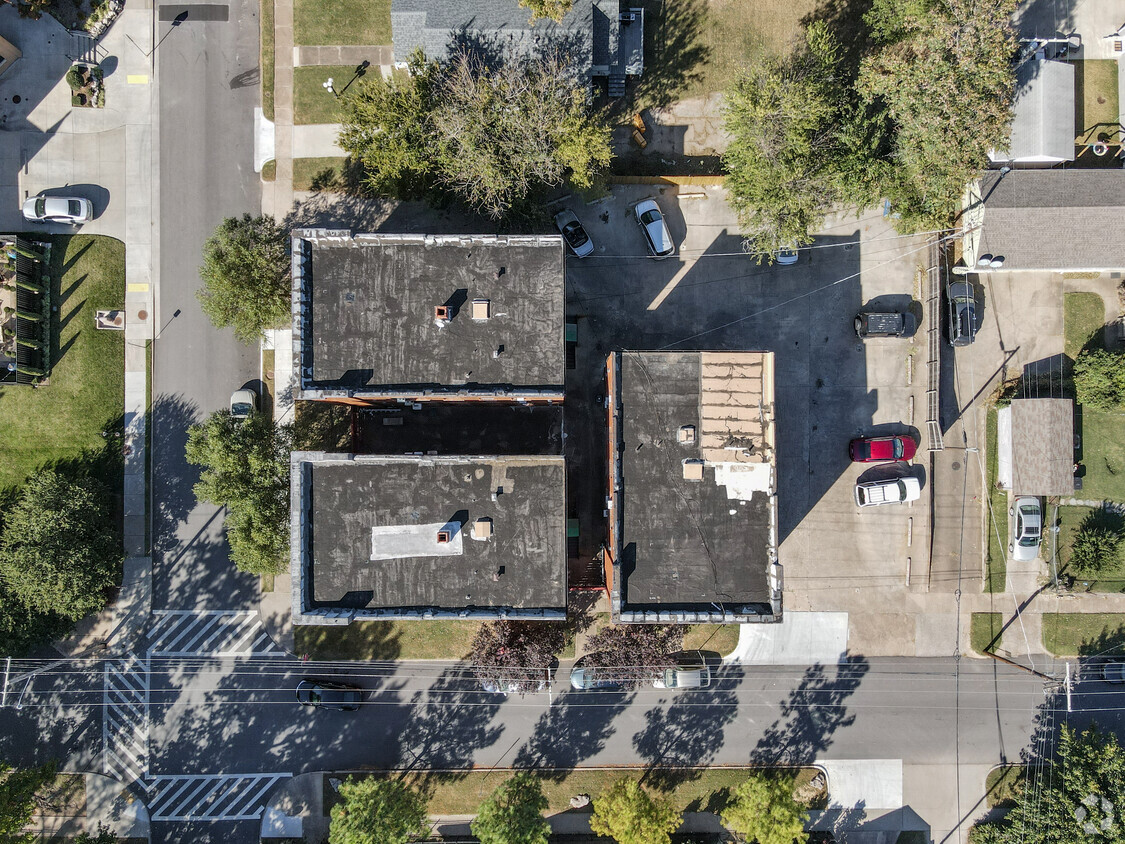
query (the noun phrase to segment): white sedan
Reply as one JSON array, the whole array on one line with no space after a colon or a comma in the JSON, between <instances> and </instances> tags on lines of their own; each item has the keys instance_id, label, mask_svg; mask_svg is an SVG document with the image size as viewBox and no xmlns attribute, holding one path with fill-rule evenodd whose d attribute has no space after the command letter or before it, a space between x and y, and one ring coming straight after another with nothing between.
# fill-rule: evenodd
<instances>
[{"instance_id":1,"label":"white sedan","mask_svg":"<svg viewBox=\"0 0 1125 844\"><path fill-rule=\"evenodd\" d=\"M647 245L653 256L659 259L675 255L675 247L665 221L656 202L650 198L638 203L634 208L635 218L644 233Z\"/></svg>"},{"instance_id":2,"label":"white sedan","mask_svg":"<svg viewBox=\"0 0 1125 844\"><path fill-rule=\"evenodd\" d=\"M43 196L29 197L22 206L22 212L25 219L31 222L52 222L76 225L91 220L93 216L92 202L84 198L73 197Z\"/></svg>"}]
</instances>

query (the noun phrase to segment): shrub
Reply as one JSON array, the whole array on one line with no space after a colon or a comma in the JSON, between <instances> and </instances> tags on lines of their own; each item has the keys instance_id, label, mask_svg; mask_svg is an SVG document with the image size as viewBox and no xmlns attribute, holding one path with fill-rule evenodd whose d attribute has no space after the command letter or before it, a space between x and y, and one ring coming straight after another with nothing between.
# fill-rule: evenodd
<instances>
[{"instance_id":1,"label":"shrub","mask_svg":"<svg viewBox=\"0 0 1125 844\"><path fill-rule=\"evenodd\" d=\"M1074 365L1074 377L1076 397L1079 404L1096 409L1109 410L1120 406L1125 398L1125 372L1121 366L1125 361L1125 355L1114 353L1101 349L1089 349L1081 352Z\"/></svg>"},{"instance_id":2,"label":"shrub","mask_svg":"<svg viewBox=\"0 0 1125 844\"><path fill-rule=\"evenodd\" d=\"M1109 526L1087 520L1076 533L1071 545L1070 566L1076 574L1083 577L1092 576L1104 571L1117 561L1122 537L1121 531Z\"/></svg>"},{"instance_id":3,"label":"shrub","mask_svg":"<svg viewBox=\"0 0 1125 844\"><path fill-rule=\"evenodd\" d=\"M72 66L67 72L65 76L67 83L72 90L77 91L85 87L87 83L86 80L86 71L84 67L78 66Z\"/></svg>"}]
</instances>

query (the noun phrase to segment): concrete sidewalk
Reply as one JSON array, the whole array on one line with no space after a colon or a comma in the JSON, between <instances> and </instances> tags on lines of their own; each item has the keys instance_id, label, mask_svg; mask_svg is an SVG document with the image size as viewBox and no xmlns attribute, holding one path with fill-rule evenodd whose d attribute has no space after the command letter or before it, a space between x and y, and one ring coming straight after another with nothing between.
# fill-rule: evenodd
<instances>
[{"instance_id":1,"label":"concrete sidewalk","mask_svg":"<svg viewBox=\"0 0 1125 844\"><path fill-rule=\"evenodd\" d=\"M393 47L389 45L362 46L358 45L336 46L302 46L294 47L292 54L294 67L313 66L343 66L352 65L357 67L366 61L373 67L394 66Z\"/></svg>"},{"instance_id":2,"label":"concrete sidewalk","mask_svg":"<svg viewBox=\"0 0 1125 844\"><path fill-rule=\"evenodd\" d=\"M346 156L346 152L336 143L341 129L340 124L312 124L292 126L292 140L291 144L292 158L310 158L321 157Z\"/></svg>"}]
</instances>

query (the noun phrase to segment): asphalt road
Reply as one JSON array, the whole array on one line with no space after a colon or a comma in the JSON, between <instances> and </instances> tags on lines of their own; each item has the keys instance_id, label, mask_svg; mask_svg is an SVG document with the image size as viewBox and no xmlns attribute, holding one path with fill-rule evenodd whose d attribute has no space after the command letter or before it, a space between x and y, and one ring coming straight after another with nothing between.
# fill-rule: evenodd
<instances>
[{"instance_id":1,"label":"asphalt road","mask_svg":"<svg viewBox=\"0 0 1125 844\"><path fill-rule=\"evenodd\" d=\"M200 286L198 270L203 242L225 216L260 213L260 180L253 170L252 110L258 103L258 3L238 0L230 5L227 21L192 19L191 6L159 5L157 9L160 184L160 230L157 323L159 330L153 351L153 449L151 493L154 504L154 609L235 609L251 606L256 596L256 580L233 571L216 507L196 505L191 489L198 471L186 464L183 454L187 425L227 403L232 391L259 377L258 351L238 344L229 330L216 331L202 313L194 294ZM170 19L187 9L187 18L176 26Z\"/></svg>"}]
</instances>

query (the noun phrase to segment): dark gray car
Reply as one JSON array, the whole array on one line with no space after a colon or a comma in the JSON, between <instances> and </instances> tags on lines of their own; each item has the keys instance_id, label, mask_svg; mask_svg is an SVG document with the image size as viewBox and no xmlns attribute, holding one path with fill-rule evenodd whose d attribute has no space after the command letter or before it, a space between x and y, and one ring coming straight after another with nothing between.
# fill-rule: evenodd
<instances>
[{"instance_id":1,"label":"dark gray car","mask_svg":"<svg viewBox=\"0 0 1125 844\"><path fill-rule=\"evenodd\" d=\"M854 318L854 326L857 336L862 339L873 338L885 338L910 337L916 332L916 319L912 313L885 313L861 312Z\"/></svg>"},{"instance_id":2,"label":"dark gray car","mask_svg":"<svg viewBox=\"0 0 1125 844\"><path fill-rule=\"evenodd\" d=\"M363 690L357 687L341 683L304 679L296 687L296 700L303 706L341 711L354 711L358 709L363 697Z\"/></svg>"},{"instance_id":3,"label":"dark gray car","mask_svg":"<svg viewBox=\"0 0 1125 844\"><path fill-rule=\"evenodd\" d=\"M967 346L974 341L977 330L977 319L974 287L970 284L965 282L952 282L947 287L949 322L947 327L949 343L955 347Z\"/></svg>"}]
</instances>

